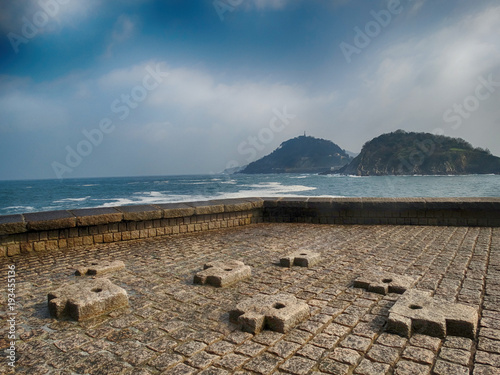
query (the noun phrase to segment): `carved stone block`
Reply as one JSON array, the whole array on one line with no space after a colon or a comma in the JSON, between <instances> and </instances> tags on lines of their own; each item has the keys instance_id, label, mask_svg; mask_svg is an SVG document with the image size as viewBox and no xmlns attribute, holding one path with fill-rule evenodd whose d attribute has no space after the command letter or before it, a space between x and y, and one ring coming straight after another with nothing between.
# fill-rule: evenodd
<instances>
[{"instance_id":1,"label":"carved stone block","mask_svg":"<svg viewBox=\"0 0 500 375\"><path fill-rule=\"evenodd\" d=\"M357 278L354 282L354 287L366 289L367 291L385 295L391 293L403 294L407 290L413 287L416 281L414 277L395 274L393 273L381 271L372 271Z\"/></svg>"},{"instance_id":2,"label":"carved stone block","mask_svg":"<svg viewBox=\"0 0 500 375\"><path fill-rule=\"evenodd\" d=\"M409 338L412 334L417 333L442 338L446 337L447 335L458 336L474 339L478 322L478 313L476 309L470 306L445 301L433 298L430 292L412 289L405 292L389 311L388 331Z\"/></svg>"},{"instance_id":3,"label":"carved stone block","mask_svg":"<svg viewBox=\"0 0 500 375\"><path fill-rule=\"evenodd\" d=\"M61 318L67 316L78 321L86 320L109 312L116 309L128 306L128 295L124 289L111 283L108 279L99 278L97 279L87 280L71 285L66 285L48 294L48 305L51 315L57 318Z\"/></svg>"},{"instance_id":4,"label":"carved stone block","mask_svg":"<svg viewBox=\"0 0 500 375\"><path fill-rule=\"evenodd\" d=\"M244 264L243 262L231 260L224 262L219 262L219 261L208 263L204 265L204 270L197 273L194 277L193 282L196 284L209 284L216 287L225 287L239 281L247 278L251 276L251 267Z\"/></svg>"},{"instance_id":5,"label":"carved stone block","mask_svg":"<svg viewBox=\"0 0 500 375\"><path fill-rule=\"evenodd\" d=\"M277 295L258 295L252 298L239 303L234 310L230 311L230 320L241 325L242 330L254 334L259 333L261 330L266 329L282 333L286 333L298 324L309 317L310 313L309 306L305 303L297 300L295 296L288 294L279 294Z\"/></svg>"},{"instance_id":6,"label":"carved stone block","mask_svg":"<svg viewBox=\"0 0 500 375\"><path fill-rule=\"evenodd\" d=\"M320 254L307 250L302 250L293 253L287 256L280 259L280 265L284 267L300 266L301 267L312 267L320 261Z\"/></svg>"},{"instance_id":7,"label":"carved stone block","mask_svg":"<svg viewBox=\"0 0 500 375\"><path fill-rule=\"evenodd\" d=\"M120 270L125 268L124 262L118 260L116 261L111 261L104 260L100 261L91 261L87 267L80 267L76 270L75 275L79 276L86 275L94 275L98 276L104 274Z\"/></svg>"}]
</instances>

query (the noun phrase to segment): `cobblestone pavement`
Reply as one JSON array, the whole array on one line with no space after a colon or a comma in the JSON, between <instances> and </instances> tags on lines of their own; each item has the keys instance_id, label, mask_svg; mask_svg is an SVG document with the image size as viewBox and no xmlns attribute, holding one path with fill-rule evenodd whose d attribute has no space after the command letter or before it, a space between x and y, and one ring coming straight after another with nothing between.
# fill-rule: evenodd
<instances>
[{"instance_id":1,"label":"cobblestone pavement","mask_svg":"<svg viewBox=\"0 0 500 375\"><path fill-rule=\"evenodd\" d=\"M500 374L500 228L392 226L345 226L298 224L261 224L210 232L104 245L89 249L78 249L41 253L1 260L2 310L5 315L8 264L15 262L17 271L18 327L16 374L42 374L296 374ZM431 290L444 299L472 305L480 309L478 340L450 337L444 340L418 335L408 340L384 331L389 309L400 295L394 294L383 296L351 287L355 278L373 267L380 267L391 272L418 276L417 288ZM108 276L112 282L128 290L130 307L87 322L61 321L50 318L47 306L47 293L74 279L74 270L92 258L125 261L126 268ZM255 336L241 331L228 320L228 312L240 301L258 293L273 294L287 292L308 303L312 313L309 319L286 334L265 331ZM253 276L227 289L192 284L192 277L207 261L239 259L253 268ZM311 268L279 268L279 258L298 249L308 249L322 254L322 262ZM6 323L3 319L0 343L3 349L8 345ZM5 355L0 366L0 373L10 372Z\"/></svg>"}]
</instances>

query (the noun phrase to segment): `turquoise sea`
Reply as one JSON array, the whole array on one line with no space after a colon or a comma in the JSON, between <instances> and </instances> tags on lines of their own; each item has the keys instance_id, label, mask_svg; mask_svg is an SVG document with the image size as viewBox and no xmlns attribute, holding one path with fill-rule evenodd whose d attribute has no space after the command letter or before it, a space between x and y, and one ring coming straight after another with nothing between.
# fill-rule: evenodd
<instances>
[{"instance_id":1,"label":"turquoise sea","mask_svg":"<svg viewBox=\"0 0 500 375\"><path fill-rule=\"evenodd\" d=\"M500 175L436 176L395 176L373 177L301 175L291 174L276 174L274 175L208 175L96 178L53 180L0 181L0 215L43 211L97 207L108 207L124 205L164 203L227 198L289 196L363 197L500 197Z\"/></svg>"}]
</instances>

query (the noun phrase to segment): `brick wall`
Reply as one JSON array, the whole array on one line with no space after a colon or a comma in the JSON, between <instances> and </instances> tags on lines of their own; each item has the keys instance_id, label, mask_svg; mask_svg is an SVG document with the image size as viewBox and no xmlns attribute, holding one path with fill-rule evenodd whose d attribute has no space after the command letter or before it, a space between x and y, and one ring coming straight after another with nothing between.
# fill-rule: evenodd
<instances>
[{"instance_id":1,"label":"brick wall","mask_svg":"<svg viewBox=\"0 0 500 375\"><path fill-rule=\"evenodd\" d=\"M427 225L500 227L500 198L298 198L287 198L254 198L154 205L148 205L46 212L17 215L0 216L0 256L12 256L18 254L105 243L204 231L267 222L292 222L348 225L352 224L365 225Z\"/></svg>"}]
</instances>

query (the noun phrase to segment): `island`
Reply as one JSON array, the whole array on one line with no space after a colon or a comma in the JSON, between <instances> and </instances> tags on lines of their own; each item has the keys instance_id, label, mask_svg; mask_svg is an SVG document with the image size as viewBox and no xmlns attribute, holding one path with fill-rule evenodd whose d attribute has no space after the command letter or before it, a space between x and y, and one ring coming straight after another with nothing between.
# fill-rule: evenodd
<instances>
[{"instance_id":1,"label":"island","mask_svg":"<svg viewBox=\"0 0 500 375\"><path fill-rule=\"evenodd\" d=\"M359 155L348 164L330 173L363 176L406 175L455 175L478 174L500 174L500 158L492 155L488 149L475 148L469 143L462 139L427 133L407 132L400 129L394 132L381 135L365 143Z\"/></svg>"},{"instance_id":2,"label":"island","mask_svg":"<svg viewBox=\"0 0 500 375\"><path fill-rule=\"evenodd\" d=\"M310 136L302 135L284 142L275 150L270 154L258 160L251 163L237 173L248 174L298 173L316 173L327 172L338 169L348 164L352 159L347 152L331 141Z\"/></svg>"}]
</instances>

